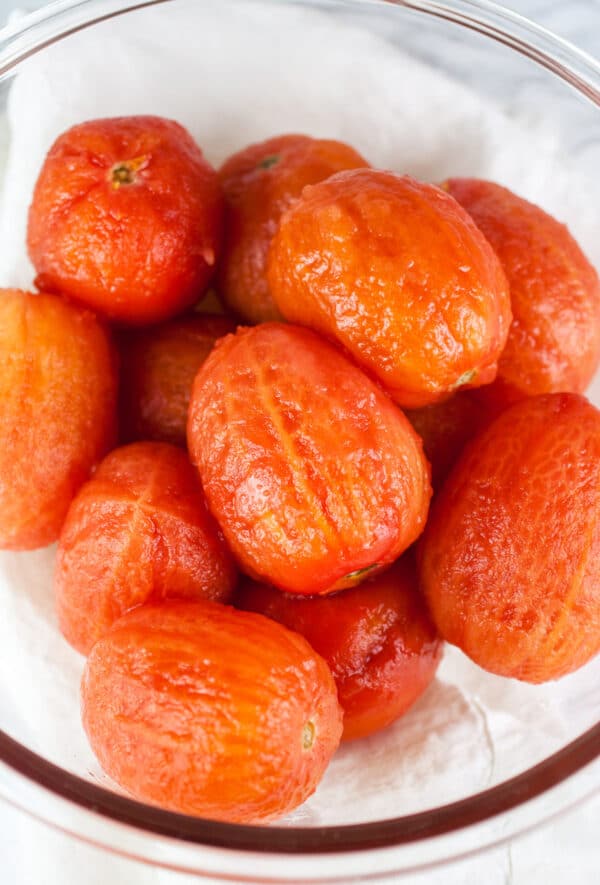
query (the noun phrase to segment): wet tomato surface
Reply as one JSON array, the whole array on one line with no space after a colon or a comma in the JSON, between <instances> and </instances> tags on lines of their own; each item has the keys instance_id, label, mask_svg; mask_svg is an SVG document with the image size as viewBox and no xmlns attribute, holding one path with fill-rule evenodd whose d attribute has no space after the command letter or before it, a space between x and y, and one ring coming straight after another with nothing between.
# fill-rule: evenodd
<instances>
[{"instance_id":1,"label":"wet tomato surface","mask_svg":"<svg viewBox=\"0 0 600 885\"><path fill-rule=\"evenodd\" d=\"M333 679L326 664L299 635L260 615L236 611L226 606L205 602L144 606L124 616L94 648L87 662L82 684L82 718L89 740L104 770L136 798L173 810L214 819L245 823L267 822L289 812L313 793L341 738L342 716Z\"/></svg>"},{"instance_id":2,"label":"wet tomato surface","mask_svg":"<svg viewBox=\"0 0 600 885\"><path fill-rule=\"evenodd\" d=\"M339 700L344 712L344 740L363 737L384 728L404 713L420 696L433 679L441 657L442 645L417 586L417 578L412 554L407 554L388 570L355 588L324 597L308 597L294 596L249 580L244 582L234 598L235 605L270 617L302 635L330 666L337 686Z\"/></svg>"},{"instance_id":3,"label":"wet tomato surface","mask_svg":"<svg viewBox=\"0 0 600 885\"><path fill-rule=\"evenodd\" d=\"M137 116L88 121L70 129L59 137L49 151L37 181L29 214L27 241L29 254L37 272L36 284L40 289L60 292L86 304L111 319L126 324L141 325L167 319L194 303L202 295L213 273L221 245L223 200L218 178L187 131L177 123L157 117Z\"/></svg>"},{"instance_id":4,"label":"wet tomato surface","mask_svg":"<svg viewBox=\"0 0 600 885\"><path fill-rule=\"evenodd\" d=\"M224 316L198 314L180 318L142 330L126 330L119 336L121 360L120 405L119 412L121 437L124 442L139 440L158 440L185 447L187 418L192 385L198 370L219 338L235 330L235 323Z\"/></svg>"},{"instance_id":5,"label":"wet tomato surface","mask_svg":"<svg viewBox=\"0 0 600 885\"><path fill-rule=\"evenodd\" d=\"M305 135L290 134L275 137L247 147L229 158L222 166L219 173L227 204L225 245L218 278L221 292L227 304L240 318L251 324L282 318L270 294L266 273L268 251L283 212L296 202L306 185L317 183L340 171L369 165L352 147L338 141L312 138Z\"/></svg>"},{"instance_id":6,"label":"wet tomato surface","mask_svg":"<svg viewBox=\"0 0 600 885\"><path fill-rule=\"evenodd\" d=\"M600 412L583 397L573 394L548 394L523 400L503 412L464 452L437 497L420 548L420 579L433 619L443 637L458 646L478 664L493 673L535 683L555 679L583 665L600 650Z\"/></svg>"},{"instance_id":7,"label":"wet tomato surface","mask_svg":"<svg viewBox=\"0 0 600 885\"><path fill-rule=\"evenodd\" d=\"M598 366L600 359L600 286L597 274L566 227L539 208L497 184L475 179L450 179L445 186L469 213L496 251L509 281L513 318L506 346L499 360L498 376L493 384L479 391L483 402L498 409L526 396L562 391L584 392Z\"/></svg>"},{"instance_id":8,"label":"wet tomato surface","mask_svg":"<svg viewBox=\"0 0 600 885\"><path fill-rule=\"evenodd\" d=\"M420 534L425 524L430 496L429 471L420 440L405 417L376 384L338 350L309 330L276 322L242 330L221 340L196 375L187 430L191 459L197 464L209 505L244 571L290 592L320 594L353 586L368 574L394 561Z\"/></svg>"},{"instance_id":9,"label":"wet tomato surface","mask_svg":"<svg viewBox=\"0 0 600 885\"><path fill-rule=\"evenodd\" d=\"M117 362L116 353L108 332L90 311L79 308L54 295L39 295L13 290L0 290L0 432L3 438L0 453L0 548L22 550L46 546L57 539L71 501L96 464L114 444L116 435Z\"/></svg>"},{"instance_id":10,"label":"wet tomato surface","mask_svg":"<svg viewBox=\"0 0 600 885\"><path fill-rule=\"evenodd\" d=\"M487 384L495 377L498 359L506 341L511 317L508 285L497 256L465 210L445 191L408 177L366 168L334 175L326 181L306 188L300 201L284 214L270 251L268 277L274 300L286 320L312 328L341 343L356 360L378 379L399 405L414 409L437 402L462 386Z\"/></svg>"},{"instance_id":11,"label":"wet tomato surface","mask_svg":"<svg viewBox=\"0 0 600 885\"><path fill-rule=\"evenodd\" d=\"M55 595L60 627L67 640L84 655L105 634L113 622L128 610L145 602L171 598L227 600L236 582L236 567L219 529L209 513L196 473L182 450L164 443L133 443L113 451L100 465L92 479L85 484L71 505L60 537L55 578Z\"/></svg>"}]
</instances>

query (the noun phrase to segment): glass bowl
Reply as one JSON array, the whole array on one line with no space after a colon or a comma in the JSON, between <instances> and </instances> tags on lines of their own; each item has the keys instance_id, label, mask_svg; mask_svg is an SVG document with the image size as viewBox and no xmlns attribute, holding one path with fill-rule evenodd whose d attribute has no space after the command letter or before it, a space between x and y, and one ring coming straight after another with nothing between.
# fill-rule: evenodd
<instances>
[{"instance_id":1,"label":"glass bowl","mask_svg":"<svg viewBox=\"0 0 600 885\"><path fill-rule=\"evenodd\" d=\"M239 2L64 0L25 18L0 34L0 141L2 164L0 285L31 286L32 273L23 249L26 210L35 176L49 143L64 127L93 116L156 112L187 124L214 163L245 144L280 132L301 131L350 141L375 164L434 180L464 174L498 179L567 221L593 261L599 266L600 68L595 61L517 15L477 0L382 2L375 0L326 0ZM102 774L88 748L78 720L78 684L83 662L57 634L51 595L53 549L27 554L0 555L0 797L54 826L108 850L172 869L241 882L334 882L392 877L446 863L509 839L588 798L600 785L600 659L557 683L533 687L483 674L456 650L448 648L434 684L404 718L378 736L342 747L316 795L276 827L235 826L177 815L130 800ZM598 378L589 395L600 405Z\"/></svg>"}]
</instances>

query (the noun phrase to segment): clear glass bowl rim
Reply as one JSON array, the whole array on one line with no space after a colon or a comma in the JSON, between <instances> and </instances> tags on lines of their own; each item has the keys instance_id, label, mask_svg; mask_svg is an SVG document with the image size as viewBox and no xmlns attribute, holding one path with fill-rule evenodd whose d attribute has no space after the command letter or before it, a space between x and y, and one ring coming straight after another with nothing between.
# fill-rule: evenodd
<instances>
[{"instance_id":1,"label":"clear glass bowl rim","mask_svg":"<svg viewBox=\"0 0 600 885\"><path fill-rule=\"evenodd\" d=\"M199 845L272 854L330 854L404 845L457 831L495 817L542 795L600 757L600 722L563 748L517 776L470 797L423 812L385 820L351 825L308 828L301 827L253 826L222 823L169 812L113 793L66 771L26 748L0 729L0 761L35 785L85 810L152 834ZM394 6L418 12L462 26L504 44L554 73L594 104L600 107L600 64L590 56L522 16L485 0L335 0L339 5L360 8ZM142 8L167 3L172 0L58 0L0 30L0 80L6 77L25 59L69 35L107 19Z\"/></svg>"}]
</instances>

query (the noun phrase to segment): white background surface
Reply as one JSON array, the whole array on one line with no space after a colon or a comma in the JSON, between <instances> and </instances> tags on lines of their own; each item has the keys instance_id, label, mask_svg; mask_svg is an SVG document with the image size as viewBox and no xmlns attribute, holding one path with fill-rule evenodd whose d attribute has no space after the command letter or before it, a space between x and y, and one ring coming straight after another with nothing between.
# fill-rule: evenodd
<instances>
[{"instance_id":1,"label":"white background surface","mask_svg":"<svg viewBox=\"0 0 600 885\"><path fill-rule=\"evenodd\" d=\"M455 882L461 885L549 885L596 885L600 880L600 848L598 844L600 813L600 798L582 806L555 822L509 845L450 869L402 879L403 885L451 885ZM63 885L162 885L190 885L194 878L144 868L132 862L114 858L57 833L8 807L0 806L0 885L46 885L38 871L44 868L41 859L46 855L54 867L52 881L59 869ZM558 2L550 0L513 0L509 5L576 43L593 54L600 55L600 0L580 0L576 2ZM5 16L14 4L0 0L0 17ZM86 870L85 879L73 872ZM42 5L34 2L27 4L32 7Z\"/></svg>"}]
</instances>

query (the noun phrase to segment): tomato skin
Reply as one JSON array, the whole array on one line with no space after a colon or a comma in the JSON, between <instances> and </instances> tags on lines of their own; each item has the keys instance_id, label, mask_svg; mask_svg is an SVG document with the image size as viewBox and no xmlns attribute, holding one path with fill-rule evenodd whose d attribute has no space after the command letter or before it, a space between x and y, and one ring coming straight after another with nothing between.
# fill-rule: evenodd
<instances>
[{"instance_id":1,"label":"tomato skin","mask_svg":"<svg viewBox=\"0 0 600 885\"><path fill-rule=\"evenodd\" d=\"M502 412L465 450L433 504L430 520L419 547L420 581L434 621L441 635L490 672L535 683L556 679L582 666L600 650L600 412L579 394L548 394L523 400Z\"/></svg>"},{"instance_id":2,"label":"tomato skin","mask_svg":"<svg viewBox=\"0 0 600 885\"><path fill-rule=\"evenodd\" d=\"M488 384L495 378L498 359L505 343L511 319L508 285L497 256L465 210L445 191L406 176L369 169L342 172L304 190L301 200L284 214L269 252L268 280L274 300L285 319L311 328L343 345L356 361L376 378L400 406L417 409L442 400L461 387Z\"/></svg>"},{"instance_id":3,"label":"tomato skin","mask_svg":"<svg viewBox=\"0 0 600 885\"><path fill-rule=\"evenodd\" d=\"M234 604L242 609L259 612L300 633L330 666L337 686L339 700L344 712L344 740L367 736L384 728L403 714L420 696L433 679L442 654L442 644L419 592L413 556L409 553L386 571L354 588L324 597L294 596L249 580L242 583L234 598Z\"/></svg>"},{"instance_id":4,"label":"tomato skin","mask_svg":"<svg viewBox=\"0 0 600 885\"><path fill-rule=\"evenodd\" d=\"M282 214L297 201L306 185L317 183L340 171L369 165L354 149L338 141L311 138L305 135L288 134L275 137L249 146L228 158L221 168L219 174L226 201L226 232L223 255L218 274L219 288L226 303L241 319L250 324L282 319L269 290L266 273L268 251Z\"/></svg>"},{"instance_id":5,"label":"tomato skin","mask_svg":"<svg viewBox=\"0 0 600 885\"><path fill-rule=\"evenodd\" d=\"M415 410L405 410L405 414L422 440L425 453L431 465L433 487L437 491L441 486L466 445L494 416L475 395L475 391L461 390L448 399L441 402Z\"/></svg>"},{"instance_id":6,"label":"tomato skin","mask_svg":"<svg viewBox=\"0 0 600 885\"><path fill-rule=\"evenodd\" d=\"M209 354L217 339L235 330L235 323L225 316L198 314L177 319L145 329L123 331L119 340L121 359L120 411L120 429L122 441L155 440L185 447L188 408L193 381L200 366Z\"/></svg>"},{"instance_id":7,"label":"tomato skin","mask_svg":"<svg viewBox=\"0 0 600 885\"><path fill-rule=\"evenodd\" d=\"M192 305L204 292L212 276L221 246L224 205L218 177L186 130L175 122L152 116L134 116L87 121L66 131L53 143L38 178L29 212L27 240L29 254L37 272L36 285L44 291L58 291L93 308L108 318L127 325L143 325L164 320Z\"/></svg>"},{"instance_id":8,"label":"tomato skin","mask_svg":"<svg viewBox=\"0 0 600 885\"><path fill-rule=\"evenodd\" d=\"M146 602L173 598L227 601L236 585L237 569L218 527L208 511L197 475L184 452L168 444L152 442L140 442L114 450L102 462L91 480L84 485L71 505L59 539L54 586L59 625L66 639L80 652L87 654L118 618L131 608Z\"/></svg>"},{"instance_id":9,"label":"tomato skin","mask_svg":"<svg viewBox=\"0 0 600 885\"><path fill-rule=\"evenodd\" d=\"M526 396L565 391L583 394L600 363L600 285L597 274L566 227L539 208L493 182L474 179L451 179L443 186L468 212L496 251L509 281L513 318L506 346L499 360L498 376L492 385L479 391L482 403L497 410Z\"/></svg>"},{"instance_id":10,"label":"tomato skin","mask_svg":"<svg viewBox=\"0 0 600 885\"><path fill-rule=\"evenodd\" d=\"M405 417L379 388L339 351L307 329L271 322L242 330L221 340L201 368L194 383L188 426L188 444L193 462L197 465L209 505L243 571L289 592L319 594L349 587L394 561L420 535L426 520L430 495L429 470L420 441Z\"/></svg>"},{"instance_id":11,"label":"tomato skin","mask_svg":"<svg viewBox=\"0 0 600 885\"><path fill-rule=\"evenodd\" d=\"M342 716L330 670L302 637L261 616L209 602L145 605L125 615L94 647L88 659L82 683L82 713L85 730L103 769L136 798L182 813L241 823L268 822L292 810L313 793L341 738Z\"/></svg>"},{"instance_id":12,"label":"tomato skin","mask_svg":"<svg viewBox=\"0 0 600 885\"><path fill-rule=\"evenodd\" d=\"M71 501L96 464L116 441L117 355L109 332L90 311L78 307L55 295L41 295L6 289L0 291L0 432L2 436L0 455L0 549L28 550L46 546L57 539Z\"/></svg>"}]
</instances>

